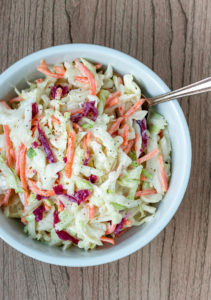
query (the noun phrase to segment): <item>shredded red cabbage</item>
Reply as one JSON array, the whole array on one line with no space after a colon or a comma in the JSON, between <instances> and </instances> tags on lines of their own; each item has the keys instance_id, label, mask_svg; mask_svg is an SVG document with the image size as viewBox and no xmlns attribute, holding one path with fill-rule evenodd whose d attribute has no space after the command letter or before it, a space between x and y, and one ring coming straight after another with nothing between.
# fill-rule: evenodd
<instances>
[{"instance_id":1,"label":"shredded red cabbage","mask_svg":"<svg viewBox=\"0 0 211 300\"><path fill-rule=\"evenodd\" d=\"M74 202L78 204L79 206L82 202L86 201L86 200L89 196L90 195L90 191L86 189L84 190L80 190L76 192L75 192L73 196L72 195L62 194L65 196L72 202Z\"/></svg>"},{"instance_id":2,"label":"shredded red cabbage","mask_svg":"<svg viewBox=\"0 0 211 300\"><path fill-rule=\"evenodd\" d=\"M38 193L36 196L37 201L38 200L39 201L43 199L48 199L49 197L39 195Z\"/></svg>"},{"instance_id":3,"label":"shredded red cabbage","mask_svg":"<svg viewBox=\"0 0 211 300\"><path fill-rule=\"evenodd\" d=\"M67 157L64 157L63 159L64 163L67 163Z\"/></svg>"},{"instance_id":4,"label":"shredded red cabbage","mask_svg":"<svg viewBox=\"0 0 211 300\"><path fill-rule=\"evenodd\" d=\"M42 143L43 150L44 150L48 159L49 163L54 163L56 162L52 151L51 149L48 141L44 134L44 133L40 127L39 122L38 125L38 130L40 142Z\"/></svg>"},{"instance_id":5,"label":"shredded red cabbage","mask_svg":"<svg viewBox=\"0 0 211 300\"><path fill-rule=\"evenodd\" d=\"M64 194L64 190L62 185L60 184L58 185L53 187L53 189L56 195L63 195Z\"/></svg>"},{"instance_id":6,"label":"shredded red cabbage","mask_svg":"<svg viewBox=\"0 0 211 300\"><path fill-rule=\"evenodd\" d=\"M32 105L32 118L34 118L38 113L39 112L38 107L36 102L35 101Z\"/></svg>"},{"instance_id":7,"label":"shredded red cabbage","mask_svg":"<svg viewBox=\"0 0 211 300\"><path fill-rule=\"evenodd\" d=\"M61 231L55 229L56 233L61 240L67 241L67 240L71 241L75 244L78 244L79 240L75 238L65 231L61 230ZM54 220L53 224L54 228L55 228L55 225L60 222L59 216L58 215L58 211L54 211Z\"/></svg>"},{"instance_id":8,"label":"shredded red cabbage","mask_svg":"<svg viewBox=\"0 0 211 300\"><path fill-rule=\"evenodd\" d=\"M148 138L146 125L146 119L141 120L143 121L138 120L136 121L139 126L140 126L140 130L142 138L142 143L144 148L147 149L148 142Z\"/></svg>"},{"instance_id":9,"label":"shredded red cabbage","mask_svg":"<svg viewBox=\"0 0 211 300\"><path fill-rule=\"evenodd\" d=\"M46 210L44 206L45 205L41 205L33 211L33 213L35 216L35 221L38 222L42 220L43 218L43 214Z\"/></svg>"},{"instance_id":10,"label":"shredded red cabbage","mask_svg":"<svg viewBox=\"0 0 211 300\"><path fill-rule=\"evenodd\" d=\"M89 151L87 151L88 157L85 159L83 164L86 166L88 165L90 159L90 155Z\"/></svg>"},{"instance_id":11,"label":"shredded red cabbage","mask_svg":"<svg viewBox=\"0 0 211 300\"><path fill-rule=\"evenodd\" d=\"M34 149L38 147L39 145L36 141L32 143L32 148Z\"/></svg>"},{"instance_id":12,"label":"shredded red cabbage","mask_svg":"<svg viewBox=\"0 0 211 300\"><path fill-rule=\"evenodd\" d=\"M79 241L79 240L75 238L65 231L64 230L58 231L60 230L55 230L59 238L64 241L68 241L68 240L72 242L77 245Z\"/></svg>"},{"instance_id":13,"label":"shredded red cabbage","mask_svg":"<svg viewBox=\"0 0 211 300\"><path fill-rule=\"evenodd\" d=\"M96 183L96 182L98 179L99 178L95 175L91 174L89 177L89 182L94 183L92 184Z\"/></svg>"},{"instance_id":14,"label":"shredded red cabbage","mask_svg":"<svg viewBox=\"0 0 211 300\"><path fill-rule=\"evenodd\" d=\"M126 218L122 218L121 222L118 224L117 225L114 231L114 235L117 236L119 234L123 227L126 220Z\"/></svg>"},{"instance_id":15,"label":"shredded red cabbage","mask_svg":"<svg viewBox=\"0 0 211 300\"><path fill-rule=\"evenodd\" d=\"M63 86L59 85L56 85L58 86L53 86L51 90L51 95L52 99L55 99L57 90L59 88L63 89L62 90L62 96L61 94L62 97L66 95L68 91L68 86L61 87Z\"/></svg>"},{"instance_id":16,"label":"shredded red cabbage","mask_svg":"<svg viewBox=\"0 0 211 300\"><path fill-rule=\"evenodd\" d=\"M82 106L84 110L83 113L81 113L71 116L71 121L74 123L78 123L82 117L86 116L90 114L92 115L92 120L95 121L96 121L98 113L97 109L95 107L95 101L91 101L89 102L85 102Z\"/></svg>"},{"instance_id":17,"label":"shredded red cabbage","mask_svg":"<svg viewBox=\"0 0 211 300\"><path fill-rule=\"evenodd\" d=\"M55 225L60 222L59 216L58 215L58 211L54 211L53 218L54 216L53 224L54 229L55 227Z\"/></svg>"}]
</instances>

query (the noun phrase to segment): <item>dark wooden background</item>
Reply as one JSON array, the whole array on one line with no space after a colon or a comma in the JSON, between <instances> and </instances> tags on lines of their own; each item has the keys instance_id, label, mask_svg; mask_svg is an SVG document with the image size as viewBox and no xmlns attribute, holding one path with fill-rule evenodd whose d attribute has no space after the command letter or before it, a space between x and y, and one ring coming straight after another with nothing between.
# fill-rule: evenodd
<instances>
[{"instance_id":1,"label":"dark wooden background","mask_svg":"<svg viewBox=\"0 0 211 300\"><path fill-rule=\"evenodd\" d=\"M176 299L180 300L187 299L211 299L211 187L211 95L204 94L181 101L181 105L189 125L192 141L193 156L191 178L185 197L177 213L165 230L148 245L134 254L119 261L101 266L85 268L71 268L59 267L38 262L15 251L1 240L0 245L0 299L30 300L37 299L91 299L95 300L119 299L123 300L148 299L153 300ZM43 48L64 43L94 43L111 47L125 52L135 57L151 68L173 89L177 88L211 75L211 0L83 0L79 1L75 0L0 0L0 70L3 71L14 62L26 55Z\"/></svg>"}]
</instances>

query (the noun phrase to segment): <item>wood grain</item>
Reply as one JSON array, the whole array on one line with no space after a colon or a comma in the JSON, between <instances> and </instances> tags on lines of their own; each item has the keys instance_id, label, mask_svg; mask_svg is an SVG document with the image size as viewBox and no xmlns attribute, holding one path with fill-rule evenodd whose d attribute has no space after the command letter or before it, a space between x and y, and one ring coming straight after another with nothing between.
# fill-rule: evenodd
<instances>
[{"instance_id":1,"label":"wood grain","mask_svg":"<svg viewBox=\"0 0 211 300\"><path fill-rule=\"evenodd\" d=\"M146 299L155 300L176 299L180 300L187 299L211 299L211 184L211 102L210 95L204 94L180 101L189 125L192 141L193 157L190 183L181 206L175 216L163 232L148 245L131 256L116 262L97 267L83 268L65 268L41 263L20 254L0 240L0 300L11 299L78 299L118 299L125 300ZM211 75L211 0L205 0L90 0L12 0L0 0L0 71L4 70L20 58L39 49L58 44L83 42L103 45L118 49L135 57L151 68L172 88L177 88Z\"/></svg>"}]
</instances>

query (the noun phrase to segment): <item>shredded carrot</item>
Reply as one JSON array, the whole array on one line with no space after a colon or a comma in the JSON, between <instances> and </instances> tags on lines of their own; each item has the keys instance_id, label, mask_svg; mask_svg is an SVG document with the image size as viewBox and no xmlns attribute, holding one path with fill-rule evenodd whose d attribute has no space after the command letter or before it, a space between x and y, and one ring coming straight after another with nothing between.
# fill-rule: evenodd
<instances>
[{"instance_id":1,"label":"shredded carrot","mask_svg":"<svg viewBox=\"0 0 211 300\"><path fill-rule=\"evenodd\" d=\"M24 189L24 193L25 205L29 204L28 203L28 189L26 177L26 156L27 148L23 143L21 146L20 159L19 157L20 165L20 177L23 189Z\"/></svg>"},{"instance_id":2,"label":"shredded carrot","mask_svg":"<svg viewBox=\"0 0 211 300\"><path fill-rule=\"evenodd\" d=\"M90 130L87 132L86 138L87 136L87 145L91 140L92 138L92 134Z\"/></svg>"},{"instance_id":3,"label":"shredded carrot","mask_svg":"<svg viewBox=\"0 0 211 300\"><path fill-rule=\"evenodd\" d=\"M141 173L140 180L142 181L146 181L148 179L143 175Z\"/></svg>"},{"instance_id":4,"label":"shredded carrot","mask_svg":"<svg viewBox=\"0 0 211 300\"><path fill-rule=\"evenodd\" d=\"M43 82L45 80L42 78L35 80L36 84L39 84Z\"/></svg>"},{"instance_id":5,"label":"shredded carrot","mask_svg":"<svg viewBox=\"0 0 211 300\"><path fill-rule=\"evenodd\" d=\"M138 197L148 195L157 194L157 191L154 189L149 189L147 190L143 190L136 192L135 197Z\"/></svg>"},{"instance_id":6,"label":"shredded carrot","mask_svg":"<svg viewBox=\"0 0 211 300\"><path fill-rule=\"evenodd\" d=\"M118 78L119 84L123 84L123 80L122 77L118 76Z\"/></svg>"},{"instance_id":7,"label":"shredded carrot","mask_svg":"<svg viewBox=\"0 0 211 300\"><path fill-rule=\"evenodd\" d=\"M114 245L115 243L115 242L114 238L110 238L103 236L102 235L101 240L102 242L106 242L111 244Z\"/></svg>"},{"instance_id":8,"label":"shredded carrot","mask_svg":"<svg viewBox=\"0 0 211 300\"><path fill-rule=\"evenodd\" d=\"M139 164L140 164L150 159L156 155L159 151L159 149L157 148L155 149L151 152L145 155L137 160Z\"/></svg>"},{"instance_id":9,"label":"shredded carrot","mask_svg":"<svg viewBox=\"0 0 211 300\"><path fill-rule=\"evenodd\" d=\"M124 151L127 155L129 153L134 143L134 139L129 141L128 142L128 143L126 147L125 146Z\"/></svg>"},{"instance_id":10,"label":"shredded carrot","mask_svg":"<svg viewBox=\"0 0 211 300\"><path fill-rule=\"evenodd\" d=\"M25 100L21 97L19 96L15 97L8 101L11 103L20 102Z\"/></svg>"},{"instance_id":11,"label":"shredded carrot","mask_svg":"<svg viewBox=\"0 0 211 300\"><path fill-rule=\"evenodd\" d=\"M58 211L60 212L64 210L64 206L63 205L59 200L58 205Z\"/></svg>"},{"instance_id":12,"label":"shredded carrot","mask_svg":"<svg viewBox=\"0 0 211 300\"><path fill-rule=\"evenodd\" d=\"M42 190L38 188L36 182L30 179L28 179L29 185L32 192L39 195L46 197L49 197L55 195L55 194L54 190Z\"/></svg>"},{"instance_id":13,"label":"shredded carrot","mask_svg":"<svg viewBox=\"0 0 211 300\"><path fill-rule=\"evenodd\" d=\"M46 202L44 202L44 206L47 212L48 211L51 209L51 205L50 207Z\"/></svg>"},{"instance_id":14,"label":"shredded carrot","mask_svg":"<svg viewBox=\"0 0 211 300\"><path fill-rule=\"evenodd\" d=\"M11 167L13 163L13 158L11 150L13 150L12 141L11 143L10 136L10 130L8 126L9 125L3 125L3 127L5 138L6 147L7 157L7 163L9 167Z\"/></svg>"},{"instance_id":15,"label":"shredded carrot","mask_svg":"<svg viewBox=\"0 0 211 300\"><path fill-rule=\"evenodd\" d=\"M75 137L76 135L74 130L72 130L68 135L68 141L67 156L66 171L65 173L68 178L71 178L72 172L72 168L74 156L74 151Z\"/></svg>"},{"instance_id":16,"label":"shredded carrot","mask_svg":"<svg viewBox=\"0 0 211 300\"><path fill-rule=\"evenodd\" d=\"M122 135L123 139L123 144L121 145L126 146L127 146L128 142L129 127L128 123L127 125L126 123L123 127L123 131Z\"/></svg>"},{"instance_id":17,"label":"shredded carrot","mask_svg":"<svg viewBox=\"0 0 211 300\"><path fill-rule=\"evenodd\" d=\"M138 133L135 133L135 151L138 152L138 148L139 140L140 137L139 137Z\"/></svg>"},{"instance_id":18,"label":"shredded carrot","mask_svg":"<svg viewBox=\"0 0 211 300\"><path fill-rule=\"evenodd\" d=\"M92 135L91 131L88 131L86 135L84 136L83 141L83 146L85 153L85 157L86 159L89 158L88 144L91 140L92 139Z\"/></svg>"},{"instance_id":19,"label":"shredded carrot","mask_svg":"<svg viewBox=\"0 0 211 300\"><path fill-rule=\"evenodd\" d=\"M41 65L37 67L37 70L46 75L50 77L57 78L55 79L63 78L64 76L64 74L54 73L50 71L45 61L46 60L42 60L40 64Z\"/></svg>"},{"instance_id":20,"label":"shredded carrot","mask_svg":"<svg viewBox=\"0 0 211 300\"><path fill-rule=\"evenodd\" d=\"M23 145L22 142L19 146L17 156L15 168L15 170L17 174L18 176L20 172L20 159L21 153L23 149Z\"/></svg>"},{"instance_id":21,"label":"shredded carrot","mask_svg":"<svg viewBox=\"0 0 211 300\"><path fill-rule=\"evenodd\" d=\"M102 64L99 63L95 64L95 66L96 70L100 69L102 66Z\"/></svg>"},{"instance_id":22,"label":"shredded carrot","mask_svg":"<svg viewBox=\"0 0 211 300\"><path fill-rule=\"evenodd\" d=\"M64 67L62 66L54 66L54 70L55 70L57 74L63 74L63 77L66 71Z\"/></svg>"},{"instance_id":23,"label":"shredded carrot","mask_svg":"<svg viewBox=\"0 0 211 300\"><path fill-rule=\"evenodd\" d=\"M90 86L92 92L91 93L92 95L96 95L96 87L94 75L92 74L88 68L78 61L78 59L75 59L75 62L76 66L81 72L84 76L88 78Z\"/></svg>"},{"instance_id":24,"label":"shredded carrot","mask_svg":"<svg viewBox=\"0 0 211 300\"><path fill-rule=\"evenodd\" d=\"M123 107L121 106L118 107L119 113L119 115L122 117L124 114Z\"/></svg>"},{"instance_id":25,"label":"shredded carrot","mask_svg":"<svg viewBox=\"0 0 211 300\"><path fill-rule=\"evenodd\" d=\"M122 92L118 91L114 93L113 93L107 97L105 105L106 108L108 106L110 102L116 98L117 98L122 94L120 93Z\"/></svg>"},{"instance_id":26,"label":"shredded carrot","mask_svg":"<svg viewBox=\"0 0 211 300\"><path fill-rule=\"evenodd\" d=\"M116 224L111 224L108 228L105 233L107 235L113 233L116 228Z\"/></svg>"},{"instance_id":27,"label":"shredded carrot","mask_svg":"<svg viewBox=\"0 0 211 300\"><path fill-rule=\"evenodd\" d=\"M0 152L4 151L3 150L3 148L0 148Z\"/></svg>"},{"instance_id":28,"label":"shredded carrot","mask_svg":"<svg viewBox=\"0 0 211 300\"><path fill-rule=\"evenodd\" d=\"M141 107L145 101L145 99L141 99L139 100L126 112L125 117L126 119L130 117L140 108L141 108Z\"/></svg>"},{"instance_id":29,"label":"shredded carrot","mask_svg":"<svg viewBox=\"0 0 211 300\"><path fill-rule=\"evenodd\" d=\"M124 225L129 226L133 225L132 224L132 221L128 219L126 221L125 219Z\"/></svg>"},{"instance_id":30,"label":"shredded carrot","mask_svg":"<svg viewBox=\"0 0 211 300\"><path fill-rule=\"evenodd\" d=\"M12 189L9 189L5 191L4 196L3 194L0 200L0 207L3 206L7 206L8 204L9 198L11 197L12 193Z\"/></svg>"},{"instance_id":31,"label":"shredded carrot","mask_svg":"<svg viewBox=\"0 0 211 300\"><path fill-rule=\"evenodd\" d=\"M119 232L118 237L119 237L129 230L130 230L131 227L128 227L123 230Z\"/></svg>"},{"instance_id":32,"label":"shredded carrot","mask_svg":"<svg viewBox=\"0 0 211 300\"><path fill-rule=\"evenodd\" d=\"M163 136L163 130L160 130L160 132L158 134L160 138L160 140Z\"/></svg>"},{"instance_id":33,"label":"shredded carrot","mask_svg":"<svg viewBox=\"0 0 211 300\"><path fill-rule=\"evenodd\" d=\"M74 76L76 77L74 78L76 82L77 81L81 83L87 83L85 84L89 83L89 81L87 77L78 76Z\"/></svg>"},{"instance_id":34,"label":"shredded carrot","mask_svg":"<svg viewBox=\"0 0 211 300\"><path fill-rule=\"evenodd\" d=\"M123 117L118 117L120 118L116 119L117 120L113 123L108 132L109 132L110 136L111 135L116 131L117 131L121 123L124 119Z\"/></svg>"},{"instance_id":35,"label":"shredded carrot","mask_svg":"<svg viewBox=\"0 0 211 300\"><path fill-rule=\"evenodd\" d=\"M27 223L26 219L24 218L26 217L22 217L21 220L22 223L26 225Z\"/></svg>"},{"instance_id":36,"label":"shredded carrot","mask_svg":"<svg viewBox=\"0 0 211 300\"><path fill-rule=\"evenodd\" d=\"M158 155L158 158L161 170L160 171L160 179L163 190L165 193L168 189L168 182L166 173L163 159L162 155Z\"/></svg>"},{"instance_id":37,"label":"shredded carrot","mask_svg":"<svg viewBox=\"0 0 211 300\"><path fill-rule=\"evenodd\" d=\"M67 111L71 113L71 115L75 115L81 113L83 113L84 109L82 108L77 108L79 109L68 110L70 111Z\"/></svg>"},{"instance_id":38,"label":"shredded carrot","mask_svg":"<svg viewBox=\"0 0 211 300\"><path fill-rule=\"evenodd\" d=\"M94 218L95 210L95 206L93 205L89 205L88 209L89 211L89 220L93 219Z\"/></svg>"},{"instance_id":39,"label":"shredded carrot","mask_svg":"<svg viewBox=\"0 0 211 300\"><path fill-rule=\"evenodd\" d=\"M10 109L12 108L6 103L8 102L5 101L0 101L0 102L5 108Z\"/></svg>"},{"instance_id":40,"label":"shredded carrot","mask_svg":"<svg viewBox=\"0 0 211 300\"><path fill-rule=\"evenodd\" d=\"M108 103L107 107L111 107L118 104L119 102L119 97L117 97L115 98Z\"/></svg>"},{"instance_id":41,"label":"shredded carrot","mask_svg":"<svg viewBox=\"0 0 211 300\"><path fill-rule=\"evenodd\" d=\"M59 121L53 114L51 117L52 121L58 125L61 125L60 119Z\"/></svg>"},{"instance_id":42,"label":"shredded carrot","mask_svg":"<svg viewBox=\"0 0 211 300\"><path fill-rule=\"evenodd\" d=\"M35 126L31 129L32 133L32 137L33 137L35 132L37 128L37 126Z\"/></svg>"},{"instance_id":43,"label":"shredded carrot","mask_svg":"<svg viewBox=\"0 0 211 300\"><path fill-rule=\"evenodd\" d=\"M80 131L84 131L84 130L79 124L75 123L72 124L72 125L74 129L78 129Z\"/></svg>"}]
</instances>

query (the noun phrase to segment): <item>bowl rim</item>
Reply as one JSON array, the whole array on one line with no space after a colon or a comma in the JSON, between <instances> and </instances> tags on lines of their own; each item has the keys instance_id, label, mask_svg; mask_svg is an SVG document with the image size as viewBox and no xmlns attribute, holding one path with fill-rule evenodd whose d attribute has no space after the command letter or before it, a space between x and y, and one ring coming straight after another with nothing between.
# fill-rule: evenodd
<instances>
[{"instance_id":1,"label":"bowl rim","mask_svg":"<svg viewBox=\"0 0 211 300\"><path fill-rule=\"evenodd\" d=\"M42 252L24 245L19 241L10 236L7 232L0 227L0 236L5 242L18 251L30 257L43 262L61 266L80 267L95 266L111 262L125 257L133 253L147 245L150 242L163 230L173 217L177 210L184 196L188 183L190 175L192 155L190 134L186 120L182 110L177 100L172 101L172 107L179 117L181 122L184 133L186 144L187 154L188 152L183 185L177 200L171 207L171 210L168 210L168 214L161 224L145 237L145 241L140 245L139 238L133 243L132 248L130 244L117 252L110 253L96 258L93 257L81 260L73 258L62 257L58 257L56 261L54 257L49 256ZM122 59L126 60L139 65L143 71L147 73L156 84L165 92L171 91L161 78L148 67L137 59L125 53L115 49L103 46L93 44L81 43L76 44L65 44L54 46L39 50L22 58L13 64L0 75L0 80L6 80L16 68L27 65L32 59L45 58L45 55L54 54L64 51L64 48L74 50L86 46L86 50L105 51L109 51L113 56L117 56L121 55Z\"/></svg>"}]
</instances>

